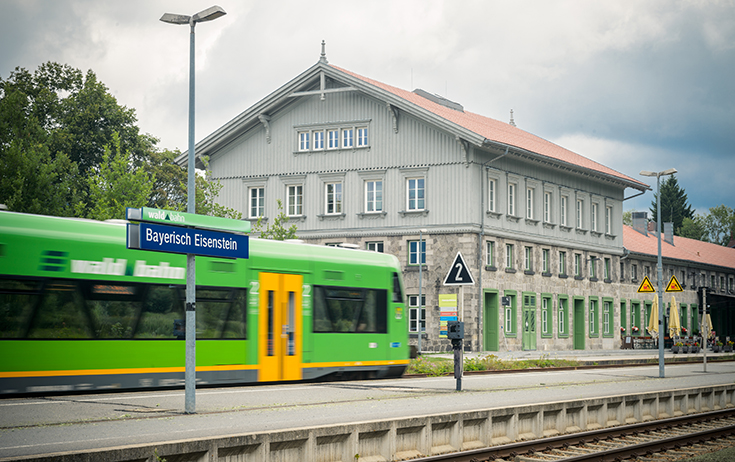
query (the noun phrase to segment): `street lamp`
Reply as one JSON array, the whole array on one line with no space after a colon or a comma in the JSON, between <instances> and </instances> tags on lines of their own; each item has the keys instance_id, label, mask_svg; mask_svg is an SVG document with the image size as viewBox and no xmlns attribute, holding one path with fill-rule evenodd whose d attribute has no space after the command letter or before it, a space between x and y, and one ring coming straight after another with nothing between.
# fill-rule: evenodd
<instances>
[{"instance_id":1,"label":"street lamp","mask_svg":"<svg viewBox=\"0 0 735 462\"><path fill-rule=\"evenodd\" d=\"M165 13L159 20L168 23L178 25L190 24L190 53L189 76L189 112L188 135L188 172L187 195L187 213L196 213L195 206L195 79L195 23L210 21L227 14L221 7L215 5L192 16L177 14ZM195 361L196 357L195 350L196 323L195 312L195 258L193 254L187 254L186 307L186 334L185 393L185 413L195 413Z\"/></svg>"},{"instance_id":2,"label":"street lamp","mask_svg":"<svg viewBox=\"0 0 735 462\"><path fill-rule=\"evenodd\" d=\"M662 269L662 255L661 232L661 208L660 185L660 177L677 173L676 168L672 168L659 172L641 171L639 175L657 178L657 223L658 245L657 276L657 287L659 310L658 330L659 340L659 378L665 378L664 367L664 353L663 330L664 311L663 306Z\"/></svg>"}]
</instances>

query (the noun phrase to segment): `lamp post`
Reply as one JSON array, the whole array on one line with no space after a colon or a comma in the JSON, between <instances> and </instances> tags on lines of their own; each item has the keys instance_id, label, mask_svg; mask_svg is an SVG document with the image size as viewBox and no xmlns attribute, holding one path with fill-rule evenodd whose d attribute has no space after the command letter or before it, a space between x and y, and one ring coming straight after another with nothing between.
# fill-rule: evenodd
<instances>
[{"instance_id":1,"label":"lamp post","mask_svg":"<svg viewBox=\"0 0 735 462\"><path fill-rule=\"evenodd\" d=\"M664 365L663 318L664 320L662 277L662 255L661 232L661 208L660 185L660 177L666 175L671 175L678 172L674 167L660 172L641 171L639 175L657 178L657 224L658 246L657 275L657 288L659 311L658 329L659 341L659 378L665 378Z\"/></svg>"},{"instance_id":2,"label":"lamp post","mask_svg":"<svg viewBox=\"0 0 735 462\"><path fill-rule=\"evenodd\" d=\"M210 21L227 14L221 7L215 5L192 16L177 14L165 13L159 20L168 23L178 25L190 25L189 93L188 151L187 213L196 213L195 204L195 76L195 29L196 23ZM186 304L186 329L185 333L186 351L185 374L185 414L195 413L195 403L196 355L195 351L196 339L195 296L195 256L187 253Z\"/></svg>"}]
</instances>

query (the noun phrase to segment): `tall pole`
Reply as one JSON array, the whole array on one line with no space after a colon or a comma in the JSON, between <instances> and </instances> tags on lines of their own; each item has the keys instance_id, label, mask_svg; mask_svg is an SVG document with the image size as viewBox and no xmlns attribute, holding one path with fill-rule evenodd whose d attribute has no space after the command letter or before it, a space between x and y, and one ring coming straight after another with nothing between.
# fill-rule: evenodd
<instances>
[{"instance_id":1,"label":"tall pole","mask_svg":"<svg viewBox=\"0 0 735 462\"><path fill-rule=\"evenodd\" d=\"M194 254L187 254L187 261L185 331L186 354L185 367L185 413L191 414L196 412L196 327L195 304L196 297L195 258ZM192 17L189 22L190 26L189 106L188 153L187 213L196 214L195 197L195 27L196 23Z\"/></svg>"},{"instance_id":2,"label":"tall pole","mask_svg":"<svg viewBox=\"0 0 735 462\"><path fill-rule=\"evenodd\" d=\"M423 264L422 259L422 228L419 231L420 236L419 243L418 255L419 265L419 307L417 319L418 341L417 351L419 355L421 352L422 332L421 319L423 312L422 287L422 268Z\"/></svg>"},{"instance_id":3,"label":"tall pole","mask_svg":"<svg viewBox=\"0 0 735 462\"><path fill-rule=\"evenodd\" d=\"M662 254L661 231L661 208L660 185L660 172L657 176L657 223L658 245L657 276L658 303L659 313L658 325L659 345L659 378L665 378L664 365L664 334L663 329L664 311L662 281Z\"/></svg>"}]
</instances>

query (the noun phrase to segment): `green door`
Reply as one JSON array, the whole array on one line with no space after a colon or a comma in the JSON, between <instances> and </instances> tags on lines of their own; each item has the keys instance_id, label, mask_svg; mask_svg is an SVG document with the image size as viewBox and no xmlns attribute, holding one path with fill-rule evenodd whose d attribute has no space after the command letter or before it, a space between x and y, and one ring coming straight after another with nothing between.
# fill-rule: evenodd
<instances>
[{"instance_id":1,"label":"green door","mask_svg":"<svg viewBox=\"0 0 735 462\"><path fill-rule=\"evenodd\" d=\"M523 350L536 350L536 298L535 294L523 294L523 307L522 330L523 328L522 346Z\"/></svg>"},{"instance_id":2,"label":"green door","mask_svg":"<svg viewBox=\"0 0 735 462\"><path fill-rule=\"evenodd\" d=\"M585 350L585 318L584 299L574 299L574 315L573 319L574 327L574 349L579 350Z\"/></svg>"},{"instance_id":3,"label":"green door","mask_svg":"<svg viewBox=\"0 0 735 462\"><path fill-rule=\"evenodd\" d=\"M484 325L484 351L499 351L499 320L498 293L485 293L484 302L484 315L483 319Z\"/></svg>"}]
</instances>

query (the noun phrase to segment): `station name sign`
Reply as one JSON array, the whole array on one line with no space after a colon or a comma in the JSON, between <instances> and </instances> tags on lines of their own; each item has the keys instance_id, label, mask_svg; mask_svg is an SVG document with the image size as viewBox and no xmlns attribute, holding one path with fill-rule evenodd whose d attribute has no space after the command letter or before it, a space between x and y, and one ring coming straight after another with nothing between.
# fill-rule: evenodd
<instances>
[{"instance_id":1,"label":"station name sign","mask_svg":"<svg viewBox=\"0 0 735 462\"><path fill-rule=\"evenodd\" d=\"M126 215L129 220L140 221L140 223L128 223L127 228L127 248L134 249L225 258L249 258L249 238L242 230L250 228L250 223L214 217L147 208L137 209L128 208Z\"/></svg>"}]
</instances>

